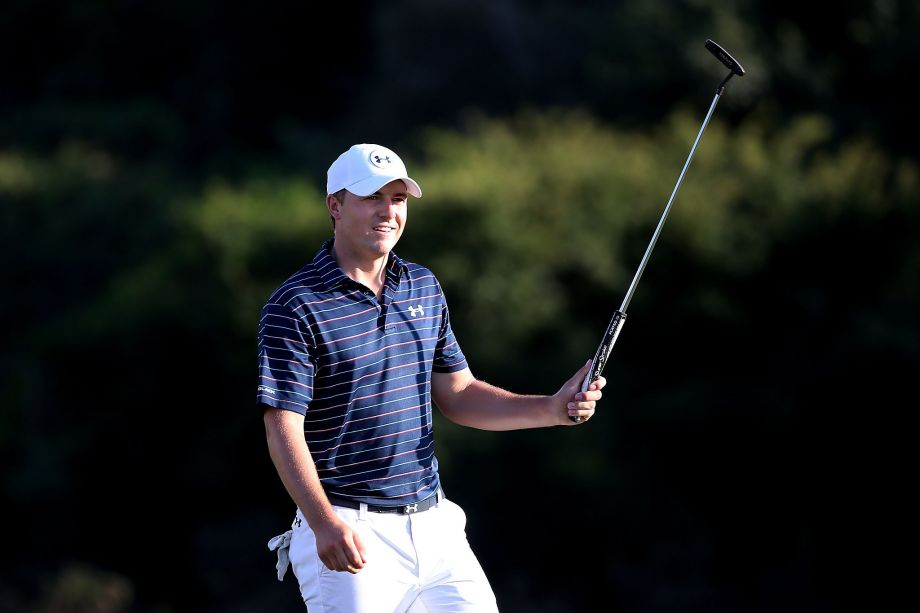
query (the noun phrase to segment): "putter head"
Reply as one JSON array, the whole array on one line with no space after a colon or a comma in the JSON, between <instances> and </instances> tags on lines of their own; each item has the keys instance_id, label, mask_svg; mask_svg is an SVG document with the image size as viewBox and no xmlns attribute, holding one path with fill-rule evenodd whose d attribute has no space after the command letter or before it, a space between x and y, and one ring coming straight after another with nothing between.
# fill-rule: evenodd
<instances>
[{"instance_id":1,"label":"putter head","mask_svg":"<svg viewBox=\"0 0 920 613\"><path fill-rule=\"evenodd\" d=\"M710 39L707 39L704 46L717 58L737 76L744 76L745 72L741 64L719 45Z\"/></svg>"}]
</instances>

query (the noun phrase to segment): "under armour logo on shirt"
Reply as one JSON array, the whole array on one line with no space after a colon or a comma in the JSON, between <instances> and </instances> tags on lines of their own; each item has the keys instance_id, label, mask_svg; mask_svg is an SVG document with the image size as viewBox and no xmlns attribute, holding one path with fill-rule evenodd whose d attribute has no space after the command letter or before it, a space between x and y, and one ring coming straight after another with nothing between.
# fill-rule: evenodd
<instances>
[{"instance_id":1,"label":"under armour logo on shirt","mask_svg":"<svg viewBox=\"0 0 920 613\"><path fill-rule=\"evenodd\" d=\"M412 317L417 317L424 314L423 306L420 304L415 307L409 306L409 312Z\"/></svg>"}]
</instances>

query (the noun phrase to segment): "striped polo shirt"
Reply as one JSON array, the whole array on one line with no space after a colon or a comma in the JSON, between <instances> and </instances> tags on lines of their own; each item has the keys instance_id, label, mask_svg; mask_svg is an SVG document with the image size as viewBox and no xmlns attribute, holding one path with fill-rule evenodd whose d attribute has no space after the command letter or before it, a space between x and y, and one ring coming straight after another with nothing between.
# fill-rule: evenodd
<instances>
[{"instance_id":1,"label":"striped polo shirt","mask_svg":"<svg viewBox=\"0 0 920 613\"><path fill-rule=\"evenodd\" d=\"M366 503L395 506L415 503L433 494L440 485L434 449L431 397L431 372L454 372L466 368L466 360L451 330L447 305L440 285L431 270L390 254L382 296L379 301L370 289L346 276L332 256L333 239L326 241L313 260L276 289L262 310L258 332L259 366L258 402L277 408L295 411L305 416L305 437L326 493Z\"/></svg>"}]
</instances>

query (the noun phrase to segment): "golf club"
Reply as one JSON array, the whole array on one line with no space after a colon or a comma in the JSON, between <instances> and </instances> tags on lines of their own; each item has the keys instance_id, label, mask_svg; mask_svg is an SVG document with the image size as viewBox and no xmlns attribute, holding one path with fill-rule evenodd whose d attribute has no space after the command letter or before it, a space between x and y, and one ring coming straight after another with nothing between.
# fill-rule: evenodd
<instances>
[{"instance_id":1,"label":"golf club","mask_svg":"<svg viewBox=\"0 0 920 613\"><path fill-rule=\"evenodd\" d=\"M624 299L620 307L613 315L592 361L590 370L581 387L582 392L587 391L591 384L600 377L626 318L626 311L660 234L665 221L669 213L679 188L706 127L728 80L735 75L744 76L745 71L739 62L714 41L707 39L704 46L730 70L726 77L719 83L714 97L674 188ZM582 422L582 417L570 416L571 421Z\"/></svg>"}]
</instances>

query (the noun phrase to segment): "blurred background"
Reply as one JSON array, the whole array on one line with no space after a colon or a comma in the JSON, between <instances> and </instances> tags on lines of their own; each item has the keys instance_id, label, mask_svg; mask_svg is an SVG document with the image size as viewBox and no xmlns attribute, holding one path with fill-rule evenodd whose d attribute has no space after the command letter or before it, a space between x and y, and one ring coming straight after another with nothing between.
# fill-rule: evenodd
<instances>
[{"instance_id":1,"label":"blurred background","mask_svg":"<svg viewBox=\"0 0 920 613\"><path fill-rule=\"evenodd\" d=\"M625 293L719 82L727 71L702 46L711 37L736 56L750 74L731 80L701 143L638 291L605 374L609 382L597 415L587 427L504 433L479 432L437 421L438 450L446 492L468 511L468 535L506 612L838 611L861 603L875 610L911 577L891 550L909 554L900 525L909 484L909 408L920 358L919 138L909 71L920 62L920 9L915 1L859 0L823 8L789 0L721 2L443 0L333 3L267 3L7 0L0 7L0 249L3 300L0 358L0 461L3 515L0 561L0 611L19 612L247 612L304 610L292 574L279 584L267 540L288 528L294 511L269 459L255 397L257 318L270 291L311 258L331 230L323 205L325 170L338 154L359 141L396 148L427 194L412 207L398 254L436 270L450 302L454 329L478 377L523 393L553 393L591 354Z\"/></svg>"}]
</instances>

